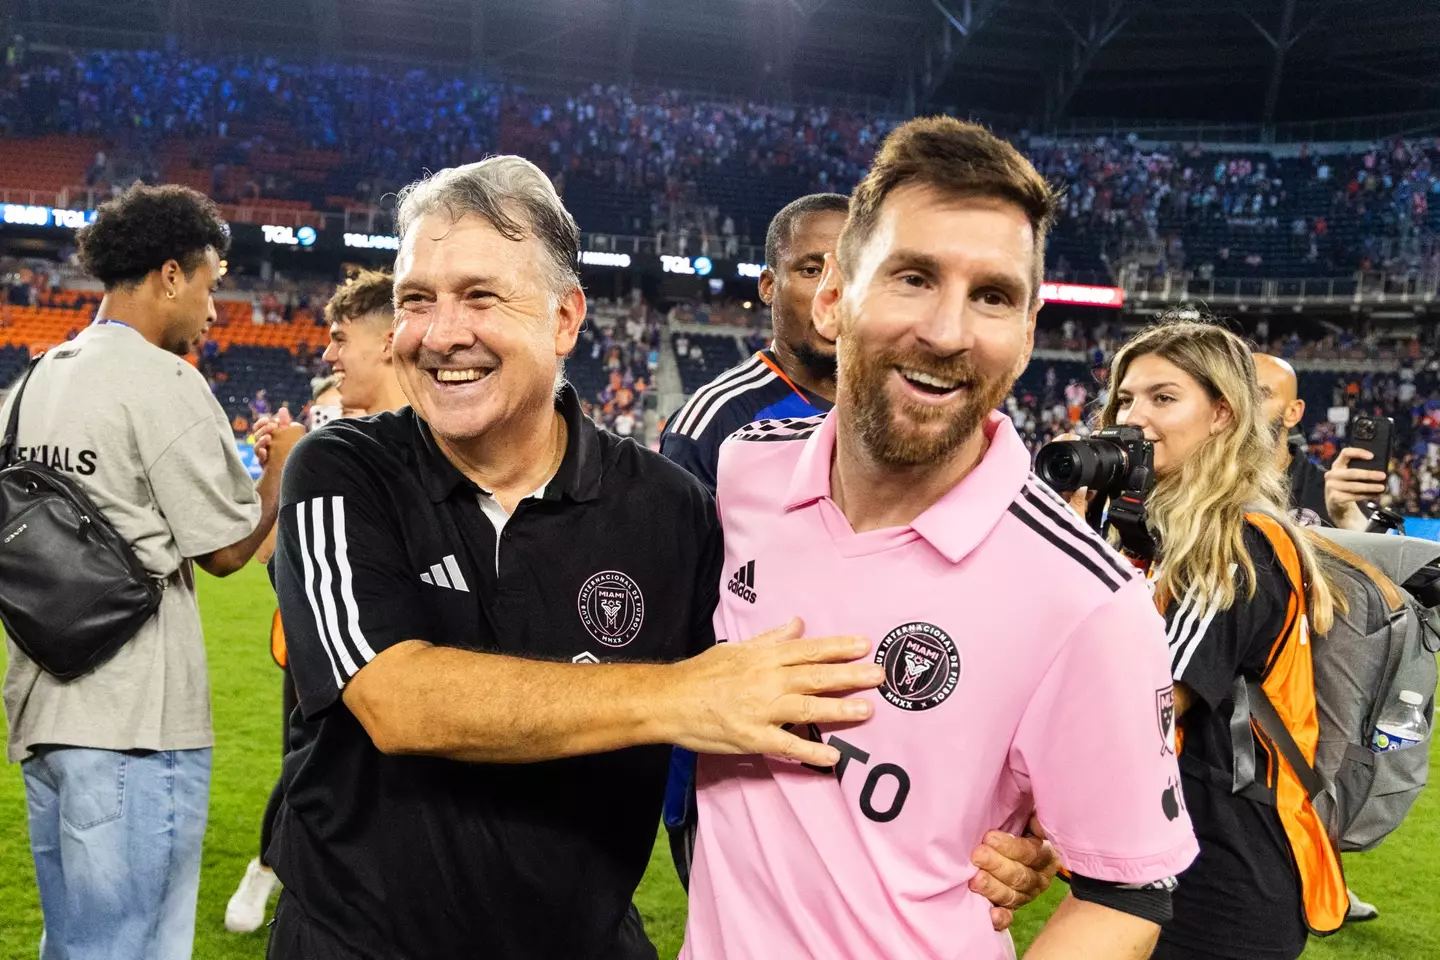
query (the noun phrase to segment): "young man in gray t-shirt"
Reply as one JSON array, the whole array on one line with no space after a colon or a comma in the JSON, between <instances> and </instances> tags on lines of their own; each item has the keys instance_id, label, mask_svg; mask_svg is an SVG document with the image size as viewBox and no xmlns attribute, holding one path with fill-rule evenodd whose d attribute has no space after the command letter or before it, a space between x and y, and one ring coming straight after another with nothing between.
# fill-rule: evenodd
<instances>
[{"instance_id":1,"label":"young man in gray t-shirt","mask_svg":"<svg viewBox=\"0 0 1440 960\"><path fill-rule=\"evenodd\" d=\"M274 522L286 443L272 440L269 467L255 486L239 459L227 419L202 376L184 358L213 315L212 295L229 238L212 202L181 187L136 188L106 205L78 237L82 262L107 290L94 325L47 353L30 376L19 415L17 455L67 473L83 488L165 589L159 611L113 657L79 679L60 683L9 643L3 695L9 726L7 758L22 764L29 806L30 837L45 924L41 955L86 960L167 960L191 955L213 743L205 653L191 561L218 577L244 566ZM0 424L7 423L15 390L0 410Z\"/></svg>"}]
</instances>

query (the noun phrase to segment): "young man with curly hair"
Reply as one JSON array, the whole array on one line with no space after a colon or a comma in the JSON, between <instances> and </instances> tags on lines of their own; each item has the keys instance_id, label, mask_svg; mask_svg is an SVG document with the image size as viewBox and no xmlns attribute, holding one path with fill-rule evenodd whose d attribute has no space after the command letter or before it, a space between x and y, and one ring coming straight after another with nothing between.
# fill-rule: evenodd
<instances>
[{"instance_id":1,"label":"young man with curly hair","mask_svg":"<svg viewBox=\"0 0 1440 960\"><path fill-rule=\"evenodd\" d=\"M229 238L213 203L186 187L136 187L103 207L78 237L81 262L106 288L95 322L70 342L49 351L31 372L18 418L18 455L69 472L126 540L148 572L166 585L157 613L112 658L81 678L61 683L10 644L4 685L9 761L21 763L27 792L30 839L44 921L40 955L45 960L180 960L191 955L213 744L206 663L192 562L216 577L229 575L246 564L275 522L287 437L270 440L269 464L256 486L239 459L226 416L199 372L184 359L213 314L212 296ZM0 420L8 422L14 390Z\"/></svg>"}]
</instances>

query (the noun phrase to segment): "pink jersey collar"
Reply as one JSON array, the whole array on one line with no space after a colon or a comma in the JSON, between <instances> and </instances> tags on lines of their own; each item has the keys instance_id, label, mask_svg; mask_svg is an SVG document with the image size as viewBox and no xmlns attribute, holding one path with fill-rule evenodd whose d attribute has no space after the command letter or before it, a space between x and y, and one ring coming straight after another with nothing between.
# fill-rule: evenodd
<instances>
[{"instance_id":1,"label":"pink jersey collar","mask_svg":"<svg viewBox=\"0 0 1440 960\"><path fill-rule=\"evenodd\" d=\"M1004 515L1025 484L1030 472L1030 456L1008 417L993 411L982 428L991 442L980 464L959 484L912 522L911 528L951 562L959 562L983 540ZM830 498L830 471L836 440L837 416L826 416L820 428L806 440L785 496L784 507L787 511Z\"/></svg>"}]
</instances>

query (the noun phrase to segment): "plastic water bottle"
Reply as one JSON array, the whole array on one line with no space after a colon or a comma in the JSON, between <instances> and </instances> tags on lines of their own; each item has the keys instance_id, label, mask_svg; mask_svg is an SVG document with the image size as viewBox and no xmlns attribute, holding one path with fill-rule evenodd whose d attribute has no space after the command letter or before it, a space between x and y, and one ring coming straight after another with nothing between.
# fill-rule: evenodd
<instances>
[{"instance_id":1,"label":"plastic water bottle","mask_svg":"<svg viewBox=\"0 0 1440 960\"><path fill-rule=\"evenodd\" d=\"M1374 753L1381 753L1408 748L1424 742L1429 737L1429 724L1423 710L1424 698L1417 692L1405 690L1400 692L1397 702L1393 703L1382 712L1372 737L1371 748Z\"/></svg>"}]
</instances>

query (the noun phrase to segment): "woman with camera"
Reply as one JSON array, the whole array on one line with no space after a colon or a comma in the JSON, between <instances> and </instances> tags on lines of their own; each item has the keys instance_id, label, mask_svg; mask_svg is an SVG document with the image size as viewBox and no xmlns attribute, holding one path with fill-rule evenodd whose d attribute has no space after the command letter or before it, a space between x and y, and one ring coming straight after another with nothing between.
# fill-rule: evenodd
<instances>
[{"instance_id":1,"label":"woman with camera","mask_svg":"<svg viewBox=\"0 0 1440 960\"><path fill-rule=\"evenodd\" d=\"M1175 689L1157 692L1157 717L1164 748L1180 750L1181 784L1157 785L1166 813L1185 805L1202 849L1174 892L1174 919L1165 926L1153 957L1165 960L1292 960L1303 952L1308 932L1331 933L1345 916L1346 896L1338 858L1303 790L1262 732L1249 720L1249 702L1263 692L1304 750L1314 751L1317 724L1308 631L1324 632L1332 622L1335 599L1312 551L1285 511L1286 490L1276 466L1250 350L1242 340L1213 323L1169 320L1150 327L1120 349L1111 365L1112 390L1100 416L1100 427L1137 426L1153 446L1155 485L1144 499L1145 523L1158 545L1148 565L1157 605L1166 618Z\"/></svg>"}]
</instances>

